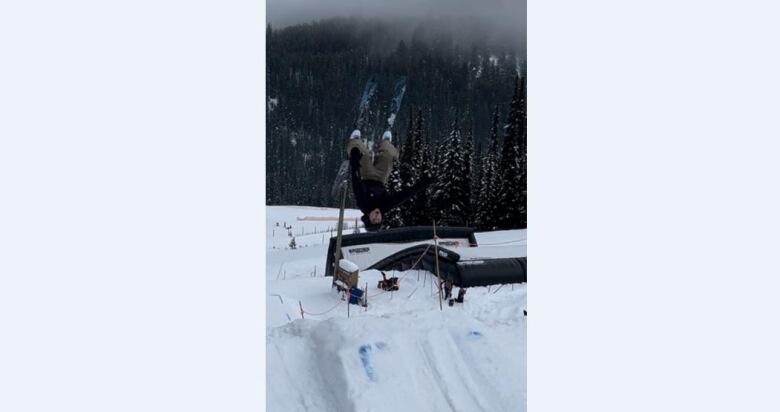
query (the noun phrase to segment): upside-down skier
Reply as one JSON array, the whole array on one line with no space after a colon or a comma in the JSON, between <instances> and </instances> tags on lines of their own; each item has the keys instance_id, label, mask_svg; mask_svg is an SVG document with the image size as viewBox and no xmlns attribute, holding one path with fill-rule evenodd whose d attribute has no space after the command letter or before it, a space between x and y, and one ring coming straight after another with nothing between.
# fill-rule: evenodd
<instances>
[{"instance_id":1,"label":"upside-down skier","mask_svg":"<svg viewBox=\"0 0 780 412\"><path fill-rule=\"evenodd\" d=\"M385 185L393 168L393 162L397 160L399 155L398 151L393 145L391 141L392 136L390 131L385 132L372 161L366 145L361 139L360 130L354 130L347 145L347 152L349 156L353 191L357 205L363 213L362 220L367 231L377 231L381 226L384 214L396 207L426 187L433 181L425 175L414 185L398 193L390 194L386 190Z\"/></svg>"}]
</instances>

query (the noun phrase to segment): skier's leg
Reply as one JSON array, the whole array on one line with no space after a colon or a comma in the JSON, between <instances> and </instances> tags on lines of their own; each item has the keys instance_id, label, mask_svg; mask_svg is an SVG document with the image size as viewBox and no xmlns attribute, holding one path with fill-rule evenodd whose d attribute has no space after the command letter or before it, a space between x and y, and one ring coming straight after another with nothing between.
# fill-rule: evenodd
<instances>
[{"instance_id":1,"label":"skier's leg","mask_svg":"<svg viewBox=\"0 0 780 412\"><path fill-rule=\"evenodd\" d=\"M360 162L361 176L364 180L369 178L368 176L374 175L374 168L371 162L371 157L365 144L359 137L355 139L350 139L347 146L347 155L348 157L353 148L358 148L362 155Z\"/></svg>"},{"instance_id":2,"label":"skier's leg","mask_svg":"<svg viewBox=\"0 0 780 412\"><path fill-rule=\"evenodd\" d=\"M374 162L374 167L376 174L376 180L386 183L392 170L393 162L398 159L399 154L398 151L389 140L384 139L379 143L379 147L376 152Z\"/></svg>"}]
</instances>

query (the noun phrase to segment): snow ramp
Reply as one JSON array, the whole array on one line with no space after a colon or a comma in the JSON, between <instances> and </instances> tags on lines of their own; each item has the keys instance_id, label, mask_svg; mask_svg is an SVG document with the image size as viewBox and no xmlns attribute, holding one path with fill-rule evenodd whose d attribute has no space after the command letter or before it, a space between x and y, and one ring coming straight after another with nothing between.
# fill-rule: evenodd
<instances>
[{"instance_id":1,"label":"snow ramp","mask_svg":"<svg viewBox=\"0 0 780 412\"><path fill-rule=\"evenodd\" d=\"M338 412L431 411L524 411L526 399L526 356L525 341L526 325L520 309L518 296L506 296L504 304L512 307L509 318L492 313L491 323L485 323L459 310L420 312L398 316L393 320L382 317L333 318L323 321L299 320L269 331L267 353L268 370L278 371L267 376L269 410ZM503 318L496 324L495 315Z\"/></svg>"},{"instance_id":2,"label":"snow ramp","mask_svg":"<svg viewBox=\"0 0 780 412\"><path fill-rule=\"evenodd\" d=\"M372 232L342 235L341 246L341 256L353 262L362 270L367 269L378 262L396 253L415 245L421 245L433 244L434 232L432 226L417 226L413 227L405 227ZM439 239L439 245L453 249L477 247L477 241L472 228L454 227L436 227L436 234ZM334 257L336 249L336 237L331 237L328 249L325 276L332 276L335 268Z\"/></svg>"}]
</instances>

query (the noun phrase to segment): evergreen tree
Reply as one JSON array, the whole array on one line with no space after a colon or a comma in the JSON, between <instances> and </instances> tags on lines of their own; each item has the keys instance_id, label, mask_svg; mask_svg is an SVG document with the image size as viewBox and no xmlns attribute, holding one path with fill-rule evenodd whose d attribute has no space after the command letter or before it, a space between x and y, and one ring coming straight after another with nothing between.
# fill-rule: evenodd
<instances>
[{"instance_id":1,"label":"evergreen tree","mask_svg":"<svg viewBox=\"0 0 780 412\"><path fill-rule=\"evenodd\" d=\"M355 110L367 76L374 72L382 77L377 94L370 104L368 121L363 133L365 138L376 137L383 131L393 80L402 75L409 77L409 85L403 106L421 108L425 115L425 126L419 133L433 147L448 133L452 118L447 108L471 113L469 123L473 123L473 138L476 145L487 146L492 107L510 90L518 60L525 60L514 51L502 49L484 42L468 42L449 36L433 36L426 24L417 23L412 37L401 42L391 22L336 18L281 28L267 26L267 152L267 204L302 204L316 206L339 206L339 200L329 197L329 188L344 154L345 140L355 125ZM415 126L420 116L410 122L411 112L402 111L396 120L397 136L412 136L408 129ZM401 162L401 180L404 185L412 184L421 169L409 169ZM413 204L426 194L422 194L409 201L410 211L424 207ZM411 153L426 153L419 144ZM428 219L422 214L416 214L418 219ZM427 156L436 157L435 153L429 151ZM471 171L482 173L482 167ZM382 55L375 50L387 50ZM464 132L471 125L464 124Z\"/></svg>"},{"instance_id":2,"label":"evergreen tree","mask_svg":"<svg viewBox=\"0 0 780 412\"><path fill-rule=\"evenodd\" d=\"M415 130L413 125L414 117L410 115L407 131L407 136L400 150L399 162L401 187L404 189L408 189L415 183L417 170L414 160L417 155L417 140L415 137ZM414 219L415 199L410 197L400 210L401 220L409 226Z\"/></svg>"},{"instance_id":3,"label":"evergreen tree","mask_svg":"<svg viewBox=\"0 0 780 412\"><path fill-rule=\"evenodd\" d=\"M473 178L473 156L474 154L472 133L470 131L466 133L463 144L463 197L464 207L462 215L463 223L466 227L474 226L475 216L473 205L473 195L472 190L474 185L472 184Z\"/></svg>"},{"instance_id":4,"label":"evergreen tree","mask_svg":"<svg viewBox=\"0 0 780 412\"><path fill-rule=\"evenodd\" d=\"M501 180L501 188L498 195L497 206L497 224L501 229L527 228L526 203L526 127L525 78L516 80L515 94L512 100L506 128L506 132L500 164Z\"/></svg>"},{"instance_id":5,"label":"evergreen tree","mask_svg":"<svg viewBox=\"0 0 780 412\"><path fill-rule=\"evenodd\" d=\"M469 192L466 171L467 167L464 148L457 122L453 122L452 130L449 136L439 148L440 159L437 165L439 181L432 196L431 202L434 207L437 220L440 220L442 225L457 226L467 224L469 209Z\"/></svg>"},{"instance_id":6,"label":"evergreen tree","mask_svg":"<svg viewBox=\"0 0 780 412\"><path fill-rule=\"evenodd\" d=\"M491 128L489 145L482 161L482 170L479 183L479 193L477 203L477 221L480 228L486 230L491 230L496 228L496 203L499 186L498 162L500 157L499 148L500 113L497 105L494 110L493 119L493 123Z\"/></svg>"},{"instance_id":7,"label":"evergreen tree","mask_svg":"<svg viewBox=\"0 0 780 412\"><path fill-rule=\"evenodd\" d=\"M431 198L433 188L429 187L418 193L415 197L415 213L413 221L415 225L419 225L426 226L431 224L434 215L431 212ZM430 143L424 141L421 134L420 145L419 143L420 161L418 170L420 178L424 176L430 179L434 179L439 178L433 174L433 157Z\"/></svg>"},{"instance_id":8,"label":"evergreen tree","mask_svg":"<svg viewBox=\"0 0 780 412\"><path fill-rule=\"evenodd\" d=\"M404 187L407 188L411 187L415 184L425 175L430 176L429 157L427 153L429 150L423 136L423 120L422 111L418 110L415 123L411 130L409 141L411 146L408 172L408 180L404 181ZM404 208L404 222L411 226L428 224L428 218L426 218L428 202L426 191L421 191L407 201L409 202Z\"/></svg>"},{"instance_id":9,"label":"evergreen tree","mask_svg":"<svg viewBox=\"0 0 780 412\"><path fill-rule=\"evenodd\" d=\"M405 203L404 206L399 208L393 208L384 214L382 223L383 227L387 228L400 227L404 225L401 211L406 207ZM387 191L390 196L403 190L401 179L401 174L399 168L399 162L395 161L393 165L393 168L387 182Z\"/></svg>"}]
</instances>

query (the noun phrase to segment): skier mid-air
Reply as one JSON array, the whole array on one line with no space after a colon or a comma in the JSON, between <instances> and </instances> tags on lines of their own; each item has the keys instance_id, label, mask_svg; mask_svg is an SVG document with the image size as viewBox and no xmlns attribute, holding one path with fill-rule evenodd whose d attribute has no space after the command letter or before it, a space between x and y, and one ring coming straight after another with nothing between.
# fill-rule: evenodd
<instances>
[{"instance_id":1,"label":"skier mid-air","mask_svg":"<svg viewBox=\"0 0 780 412\"><path fill-rule=\"evenodd\" d=\"M367 231L377 231L381 226L384 214L396 207L430 184L432 180L426 176L422 177L415 185L397 193L389 194L385 186L393 167L393 162L398 159L398 151L391 142L392 135L390 131L385 132L372 161L366 145L361 139L360 130L354 130L347 145L351 173L352 187L356 202L363 214L361 218Z\"/></svg>"}]
</instances>

